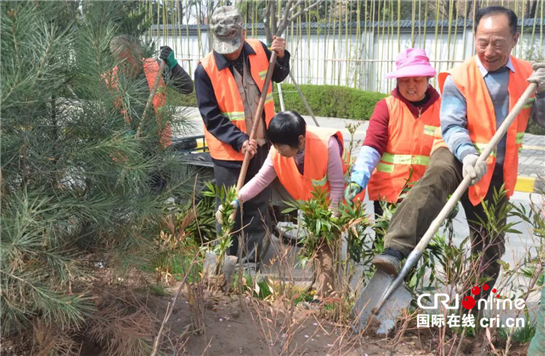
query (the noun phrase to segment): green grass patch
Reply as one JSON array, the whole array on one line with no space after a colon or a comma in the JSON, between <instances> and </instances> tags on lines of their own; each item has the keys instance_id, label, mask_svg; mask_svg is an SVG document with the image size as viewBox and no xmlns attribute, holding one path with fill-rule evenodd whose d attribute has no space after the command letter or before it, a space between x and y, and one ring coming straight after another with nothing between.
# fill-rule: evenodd
<instances>
[{"instance_id":1,"label":"green grass patch","mask_svg":"<svg viewBox=\"0 0 545 356\"><path fill-rule=\"evenodd\" d=\"M535 325L527 324L526 326L519 328L515 328L513 333L512 340L524 344L529 343L532 339L536 333L536 329ZM507 339L511 328L499 328L498 331L498 335L503 339Z\"/></svg>"},{"instance_id":2,"label":"green grass patch","mask_svg":"<svg viewBox=\"0 0 545 356\"><path fill-rule=\"evenodd\" d=\"M324 85L298 85L310 106L316 116L343 118L357 120L369 120L374 110L376 103L389 95L373 92L368 92L358 89L340 86ZM297 111L301 114L309 115L294 85L288 84L282 84L283 97L286 109ZM280 111L280 104L277 91L274 94L276 112Z\"/></svg>"},{"instance_id":3,"label":"green grass patch","mask_svg":"<svg viewBox=\"0 0 545 356\"><path fill-rule=\"evenodd\" d=\"M270 285L265 279L261 279L256 282L254 277L246 273L244 277L246 290L251 291L253 297L263 300L267 299L274 294L277 296L282 295L280 286L278 283ZM285 283L283 296L288 300L293 298L296 305L302 302L309 302L313 300L312 294L305 289L307 288L301 288ZM236 273L233 279L233 290L236 290L239 282L238 276Z\"/></svg>"},{"instance_id":4,"label":"green grass patch","mask_svg":"<svg viewBox=\"0 0 545 356\"><path fill-rule=\"evenodd\" d=\"M377 102L387 96L381 93L369 92L357 89L339 86L323 85L300 85L301 90L313 111L316 116L344 118L358 120L368 120L371 116ZM286 109L296 111L303 115L309 115L294 85L288 84L282 84L282 90ZM169 102L173 105L197 107L197 102L195 92L188 95L182 95L170 88L166 90ZM280 112L280 107L277 89L275 84L274 89L275 108L276 112Z\"/></svg>"},{"instance_id":5,"label":"green grass patch","mask_svg":"<svg viewBox=\"0 0 545 356\"><path fill-rule=\"evenodd\" d=\"M192 256L185 256L181 254L169 253L162 253L157 256L147 267L142 269L145 272L167 271L172 275L175 280L180 281L184 278L192 261ZM203 263L194 263L192 271L188 278L188 282L191 283L197 282L200 278L203 268Z\"/></svg>"}]
</instances>

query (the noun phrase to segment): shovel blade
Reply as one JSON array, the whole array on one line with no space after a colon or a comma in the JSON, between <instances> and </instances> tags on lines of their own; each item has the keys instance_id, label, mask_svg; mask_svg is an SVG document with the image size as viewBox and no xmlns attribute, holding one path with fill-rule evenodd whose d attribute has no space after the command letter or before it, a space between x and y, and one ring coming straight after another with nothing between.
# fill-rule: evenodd
<instances>
[{"instance_id":1,"label":"shovel blade","mask_svg":"<svg viewBox=\"0 0 545 356\"><path fill-rule=\"evenodd\" d=\"M360 293L352 311L355 321L355 328L358 332L366 329L370 323L373 330L379 335L386 334L394 327L398 316L409 306L412 299L411 293L403 283L396 288L383 305L376 315L375 310L383 295L394 280L396 276L392 276L382 271L377 270L366 286Z\"/></svg>"}]
</instances>

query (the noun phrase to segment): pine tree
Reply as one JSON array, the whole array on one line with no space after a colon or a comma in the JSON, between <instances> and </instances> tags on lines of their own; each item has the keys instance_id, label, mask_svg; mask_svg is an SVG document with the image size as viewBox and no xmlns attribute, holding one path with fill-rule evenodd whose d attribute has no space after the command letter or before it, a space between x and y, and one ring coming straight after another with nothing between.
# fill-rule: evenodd
<instances>
[{"instance_id":1,"label":"pine tree","mask_svg":"<svg viewBox=\"0 0 545 356\"><path fill-rule=\"evenodd\" d=\"M88 315L93 312L87 280L97 272L84 256L98 254L107 267L131 268L146 263L146 257L153 257L153 240L164 213L164 200L171 196L188 197L184 182L188 176L175 152L163 149L158 143L158 127L152 111L146 122L142 137L138 140L115 104L121 97L127 109L143 107L141 91L148 85L137 80L120 83L118 90L109 90L104 76L117 64L109 50L110 39L117 34L129 32L138 39L145 30L142 15L136 6L121 2L76 2L22 1L1 3L1 115L2 119L1 196L1 307L2 337L25 330L35 319L56 328L72 329L83 325ZM176 125L183 124L183 118L173 118L174 110L167 106L162 114ZM155 187L153 178L161 177L167 184L162 190ZM142 113L132 110L131 122L139 123ZM150 54L153 48L148 46L146 51Z\"/></svg>"}]
</instances>

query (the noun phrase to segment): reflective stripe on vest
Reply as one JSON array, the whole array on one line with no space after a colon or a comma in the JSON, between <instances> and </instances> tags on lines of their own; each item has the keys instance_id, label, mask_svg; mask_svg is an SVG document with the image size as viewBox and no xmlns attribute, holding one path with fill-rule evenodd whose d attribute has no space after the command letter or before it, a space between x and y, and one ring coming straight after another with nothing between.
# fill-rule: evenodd
<instances>
[{"instance_id":1,"label":"reflective stripe on vest","mask_svg":"<svg viewBox=\"0 0 545 356\"><path fill-rule=\"evenodd\" d=\"M485 149L488 145L488 143L473 143L474 146L478 153L481 154ZM497 152L496 148L491 152L490 156L492 157L496 157L497 156Z\"/></svg>"},{"instance_id":2,"label":"reflective stripe on vest","mask_svg":"<svg viewBox=\"0 0 545 356\"><path fill-rule=\"evenodd\" d=\"M535 101L535 97L532 97L528 99L523 107L523 109L531 109L533 106Z\"/></svg>"},{"instance_id":3,"label":"reflective stripe on vest","mask_svg":"<svg viewBox=\"0 0 545 356\"><path fill-rule=\"evenodd\" d=\"M430 160L430 156L414 155L407 155L384 153L381 159L382 161L393 164L409 164L428 165Z\"/></svg>"},{"instance_id":4,"label":"reflective stripe on vest","mask_svg":"<svg viewBox=\"0 0 545 356\"><path fill-rule=\"evenodd\" d=\"M396 97L391 96L385 99L387 104L389 113L388 136L388 142L385 150L369 182L368 189L369 199L374 201L385 200L391 203L397 202L400 194L407 181L414 182L421 178L430 162L430 156L433 143L437 134L440 130L439 120L440 98L416 119L405 103Z\"/></svg>"},{"instance_id":5,"label":"reflective stripe on vest","mask_svg":"<svg viewBox=\"0 0 545 356\"><path fill-rule=\"evenodd\" d=\"M457 88L466 100L467 128L471 140L480 152L484 149L485 143L490 142L496 130L496 119L494 106L485 82L476 62L476 55L455 68L450 73L444 72L439 74L438 78L441 90L447 77L451 75L453 81ZM518 172L518 154L534 101L533 97L527 101L519 114L509 128L507 134L503 176L508 197L513 194ZM509 112L511 112L514 106L529 84L526 80L533 73L530 63L510 56L514 71L509 71L509 82L508 86L509 100ZM478 205L487 194L496 162L496 157L493 153L487 160L488 168L483 178L476 184L469 188L469 198L473 205Z\"/></svg>"},{"instance_id":6,"label":"reflective stripe on vest","mask_svg":"<svg viewBox=\"0 0 545 356\"><path fill-rule=\"evenodd\" d=\"M230 119L230 121L238 121L245 120L245 113L243 112L222 112L222 114Z\"/></svg>"},{"instance_id":7,"label":"reflective stripe on vest","mask_svg":"<svg viewBox=\"0 0 545 356\"><path fill-rule=\"evenodd\" d=\"M327 182L327 174L325 174L323 178L318 180L312 180L312 183L314 187L324 187Z\"/></svg>"},{"instance_id":8,"label":"reflective stripe on vest","mask_svg":"<svg viewBox=\"0 0 545 356\"><path fill-rule=\"evenodd\" d=\"M394 165L417 165L428 166L430 161L430 157L426 156L416 155L396 155L388 153L384 153L381 158L381 162L377 166L377 171L388 173L392 173L394 169ZM381 163L383 162L390 163L390 164Z\"/></svg>"},{"instance_id":9,"label":"reflective stripe on vest","mask_svg":"<svg viewBox=\"0 0 545 356\"><path fill-rule=\"evenodd\" d=\"M424 134L427 135L434 136L435 138L437 130L441 129L437 126L425 125L424 128Z\"/></svg>"},{"instance_id":10,"label":"reflective stripe on vest","mask_svg":"<svg viewBox=\"0 0 545 356\"><path fill-rule=\"evenodd\" d=\"M230 69L226 67L221 70L218 70L213 51L202 59L201 63L211 82L219 109L240 131L247 133L244 107L237 84ZM262 44L259 40L249 39L245 41L251 46L255 53L247 56L250 66L250 72L252 78L260 90L262 90L267 71L269 66L269 62ZM204 128L205 138L212 158L219 160L242 161L244 157L241 153L236 151L231 145L220 141L207 131L206 126ZM267 127L274 114L274 105L272 89L272 83L270 83L267 89L267 93L265 103L263 108L265 119L265 124Z\"/></svg>"}]
</instances>

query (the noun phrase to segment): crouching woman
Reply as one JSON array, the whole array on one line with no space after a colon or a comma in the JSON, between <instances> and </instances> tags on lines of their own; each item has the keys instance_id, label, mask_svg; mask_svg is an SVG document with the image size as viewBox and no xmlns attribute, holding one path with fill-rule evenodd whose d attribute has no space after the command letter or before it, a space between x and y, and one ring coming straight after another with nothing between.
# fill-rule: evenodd
<instances>
[{"instance_id":1,"label":"crouching woman","mask_svg":"<svg viewBox=\"0 0 545 356\"><path fill-rule=\"evenodd\" d=\"M275 115L269 124L266 134L273 147L258 174L253 178L240 190L237 200L231 203L235 208L255 197L278 177L280 182L292 198L296 200L308 200L312 198L313 191L317 189L325 190L329 195L329 209L335 212L339 203L343 199L344 183L344 175L347 169L343 159L344 145L342 134L337 130L328 128L308 127L302 116L293 111L284 111ZM325 241L321 241L317 249L315 270L316 282L316 293L319 299L330 294L334 289L334 272L331 249Z\"/></svg>"}]
</instances>

